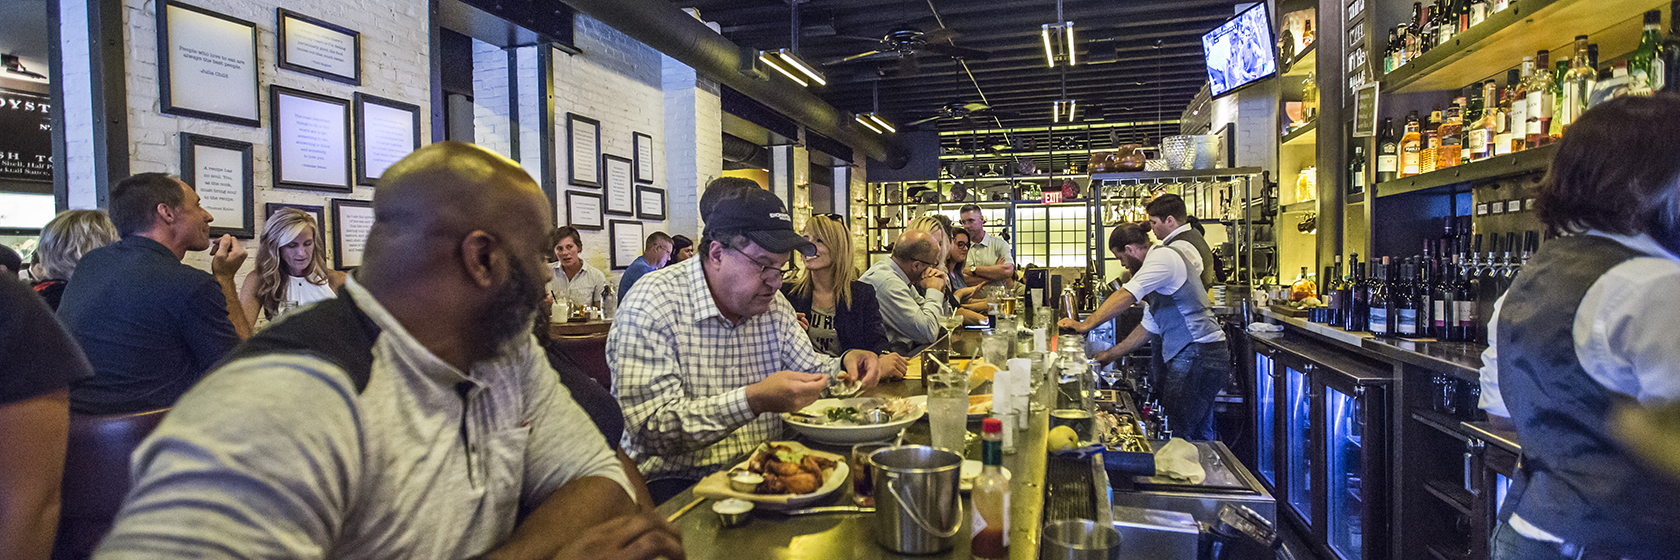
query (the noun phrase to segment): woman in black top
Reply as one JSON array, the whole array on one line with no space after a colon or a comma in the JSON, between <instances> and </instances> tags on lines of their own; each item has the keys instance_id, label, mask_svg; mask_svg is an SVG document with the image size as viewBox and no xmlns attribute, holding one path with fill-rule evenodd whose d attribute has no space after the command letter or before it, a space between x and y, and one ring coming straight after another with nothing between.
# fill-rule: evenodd
<instances>
[{"instance_id":1,"label":"woman in black top","mask_svg":"<svg viewBox=\"0 0 1680 560\"><path fill-rule=\"evenodd\" d=\"M806 223L805 237L816 246L815 255L805 258L804 264L793 281L784 285L782 291L798 315L800 325L806 329L815 350L829 355L838 356L849 350L862 349L879 353L886 349L887 341L873 286L857 280L860 274L851 258L852 250L851 239L843 224L825 216L813 216ZM894 354L886 354L885 372L902 376L905 359Z\"/></svg>"}]
</instances>

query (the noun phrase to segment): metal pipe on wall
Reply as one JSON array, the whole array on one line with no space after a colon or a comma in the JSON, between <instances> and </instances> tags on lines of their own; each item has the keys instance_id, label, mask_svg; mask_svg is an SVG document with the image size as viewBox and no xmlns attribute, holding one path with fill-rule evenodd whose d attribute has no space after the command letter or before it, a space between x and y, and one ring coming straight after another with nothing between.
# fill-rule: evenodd
<instances>
[{"instance_id":1,"label":"metal pipe on wall","mask_svg":"<svg viewBox=\"0 0 1680 560\"><path fill-rule=\"evenodd\" d=\"M699 73L737 90L795 120L817 133L838 140L875 159L886 159L891 144L879 136L851 125L849 117L807 90L775 79L757 80L742 74L743 52L741 48L665 0L567 0L570 6L693 68Z\"/></svg>"}]
</instances>

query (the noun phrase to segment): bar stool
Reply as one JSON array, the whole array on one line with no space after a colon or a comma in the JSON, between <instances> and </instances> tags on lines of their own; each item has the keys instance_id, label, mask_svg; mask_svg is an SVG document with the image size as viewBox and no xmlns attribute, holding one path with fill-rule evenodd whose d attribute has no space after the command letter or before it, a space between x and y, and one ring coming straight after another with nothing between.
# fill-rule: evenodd
<instances>
[{"instance_id":1,"label":"bar stool","mask_svg":"<svg viewBox=\"0 0 1680 560\"><path fill-rule=\"evenodd\" d=\"M152 432L168 412L168 408L125 415L70 415L68 442L63 480L61 512L53 554L54 560L79 560L89 558L102 539L109 531L131 485L130 456L139 443Z\"/></svg>"}]
</instances>

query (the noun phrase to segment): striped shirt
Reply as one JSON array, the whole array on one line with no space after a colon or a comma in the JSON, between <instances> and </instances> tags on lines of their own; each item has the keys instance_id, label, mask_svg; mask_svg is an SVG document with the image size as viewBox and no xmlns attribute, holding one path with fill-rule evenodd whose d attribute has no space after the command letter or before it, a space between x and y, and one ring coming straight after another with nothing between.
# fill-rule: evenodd
<instances>
[{"instance_id":1,"label":"striped shirt","mask_svg":"<svg viewBox=\"0 0 1680 560\"><path fill-rule=\"evenodd\" d=\"M744 388L782 370L831 374L839 371L841 359L816 353L784 296L777 292L768 312L731 324L722 314L712 297L700 259L690 259L643 276L619 307L608 336L606 354L613 373L614 391L625 413L623 448L651 481L662 478L700 478L747 453L767 439L785 436L786 428L778 413L753 414Z\"/></svg>"}]
</instances>

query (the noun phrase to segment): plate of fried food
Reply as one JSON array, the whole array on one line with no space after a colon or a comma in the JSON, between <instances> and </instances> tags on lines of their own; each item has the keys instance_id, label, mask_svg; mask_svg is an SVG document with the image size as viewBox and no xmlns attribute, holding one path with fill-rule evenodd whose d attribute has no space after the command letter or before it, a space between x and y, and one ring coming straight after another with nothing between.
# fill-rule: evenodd
<instances>
[{"instance_id":1,"label":"plate of fried food","mask_svg":"<svg viewBox=\"0 0 1680 560\"><path fill-rule=\"evenodd\" d=\"M702 479L694 488L694 495L716 499L736 498L753 502L760 508L775 510L802 507L830 495L848 482L850 474L847 462L840 455L807 448L798 442L786 441L765 442L745 461L726 471L715 473ZM743 479L757 481L756 485L742 483Z\"/></svg>"}]
</instances>

